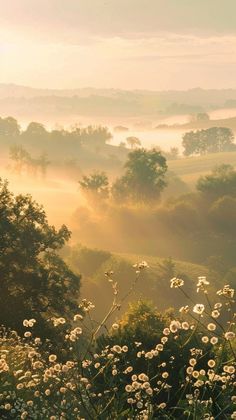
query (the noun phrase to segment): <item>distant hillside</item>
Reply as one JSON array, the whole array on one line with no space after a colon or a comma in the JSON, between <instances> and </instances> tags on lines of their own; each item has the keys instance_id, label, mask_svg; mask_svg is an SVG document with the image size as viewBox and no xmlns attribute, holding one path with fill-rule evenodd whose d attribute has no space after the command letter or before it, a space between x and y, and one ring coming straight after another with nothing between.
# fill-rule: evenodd
<instances>
[{"instance_id":1,"label":"distant hillside","mask_svg":"<svg viewBox=\"0 0 236 420\"><path fill-rule=\"evenodd\" d=\"M230 128L235 131L236 131L236 116L234 117L219 119L211 119L204 121L205 120L199 121L190 121L192 122L182 124L164 125L157 126L157 129L164 129L162 128L169 129L173 129L175 130L176 128L181 129L185 129L186 131L202 129L205 129L213 127L225 127ZM235 113L236 115L236 110Z\"/></svg>"},{"instance_id":2,"label":"distant hillside","mask_svg":"<svg viewBox=\"0 0 236 420\"><path fill-rule=\"evenodd\" d=\"M93 88L73 89L39 89L11 84L0 84L0 114L4 115L9 114L30 116L33 115L70 115L114 117L114 116L127 117L139 117L146 116L160 118L164 116L190 114L227 107L236 101L236 89L206 90L198 88L185 91L147 91L137 90L129 91L113 89L97 89Z\"/></svg>"},{"instance_id":3,"label":"distant hillside","mask_svg":"<svg viewBox=\"0 0 236 420\"><path fill-rule=\"evenodd\" d=\"M185 299L180 292L170 288L170 278L177 275L185 280L186 289L192 296L196 296L196 285L198 276L207 276L211 283L211 290L215 290L220 287L221 281L218 275L214 272L203 266L182 261L172 260L173 272L169 267L168 260L161 258L141 255L125 254L111 254L107 252L99 250L95 250L83 248L71 248L65 259L72 269L82 274L82 297L96 301L96 318L105 314L109 307L112 301L112 287L104 273L110 270L114 271L113 279L118 282L119 295L119 299L128 293L135 278L135 270L132 265L145 259L149 265L148 269L142 272L133 291L125 302L121 310L122 313L126 308L129 302L135 301L141 299L147 299L152 300L159 310L165 309L170 306L179 308L182 304L186 304ZM101 299L97 299L100 295Z\"/></svg>"},{"instance_id":4,"label":"distant hillside","mask_svg":"<svg viewBox=\"0 0 236 420\"><path fill-rule=\"evenodd\" d=\"M210 172L217 165L223 164L225 163L230 164L236 167L236 152L223 152L219 153L206 154L202 156L188 157L175 160L169 160L168 165L169 169L175 173L176 175L180 176L182 180L188 184L189 186L193 187L200 176Z\"/></svg>"}]
</instances>

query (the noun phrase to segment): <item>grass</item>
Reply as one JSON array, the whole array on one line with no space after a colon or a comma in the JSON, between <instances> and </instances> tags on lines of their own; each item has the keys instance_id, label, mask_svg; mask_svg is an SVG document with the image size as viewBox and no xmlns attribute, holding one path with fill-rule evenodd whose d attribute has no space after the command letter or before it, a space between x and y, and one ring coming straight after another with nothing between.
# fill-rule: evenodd
<instances>
[{"instance_id":1,"label":"grass","mask_svg":"<svg viewBox=\"0 0 236 420\"><path fill-rule=\"evenodd\" d=\"M168 165L169 169L177 174L185 182L190 186L193 187L200 176L205 175L210 172L215 166L223 164L230 164L236 168L236 152L224 152L220 153L208 154L203 156L187 157L175 160L168 161Z\"/></svg>"},{"instance_id":2,"label":"grass","mask_svg":"<svg viewBox=\"0 0 236 420\"><path fill-rule=\"evenodd\" d=\"M200 275L207 276L211 275L209 269L205 266L198 264L191 263L186 261L174 260L173 258L173 262L176 268L176 272L184 273L192 279L196 279ZM120 254L114 254L121 258L128 261L132 264L139 262L143 260L147 261L150 268L154 273L159 270L159 265L163 263L167 258L163 258L154 256L140 256L136 254Z\"/></svg>"},{"instance_id":3,"label":"grass","mask_svg":"<svg viewBox=\"0 0 236 420\"><path fill-rule=\"evenodd\" d=\"M163 269L162 265L165 259L159 257L131 254L113 253L112 256L99 266L92 276L84 276L82 282L82 288L81 293L82 297L86 297L93 301L96 300L95 317L99 319L104 312L104 309L108 310L108 303L112 298L112 290L104 274L107 271L114 270L114 280L118 282L119 296L121 297L127 294L135 277L135 270L132 265L143 260L147 261L149 268L143 273L141 273L141 277L136 286L134 291L122 306L120 313L122 314L128 309L128 303L141 300L145 300L152 301L158 310L164 310L169 307L176 308L184 304L185 298L179 293L176 301L176 295L170 287L170 281L171 277L178 276L184 279L186 287L190 295L197 298L196 293L196 285L199 276L206 276L211 285L209 290L211 294L221 287L219 276L214 272L203 265L190 263L185 261L172 260L175 266L173 273L169 273L167 268ZM96 296L101 296L102 298L97 301Z\"/></svg>"}]
</instances>

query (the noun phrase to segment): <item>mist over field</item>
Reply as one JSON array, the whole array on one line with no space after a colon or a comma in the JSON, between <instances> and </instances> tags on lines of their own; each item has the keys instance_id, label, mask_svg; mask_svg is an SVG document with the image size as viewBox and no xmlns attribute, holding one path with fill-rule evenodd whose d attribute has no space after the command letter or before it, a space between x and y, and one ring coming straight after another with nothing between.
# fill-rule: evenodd
<instances>
[{"instance_id":1,"label":"mist over field","mask_svg":"<svg viewBox=\"0 0 236 420\"><path fill-rule=\"evenodd\" d=\"M236 367L235 289L236 285L236 104L235 58L236 52L235 1L144 0L55 0L47 1L13 0L7 3L0 0L1 9L0 18L0 420L213 420L236 419L235 371Z\"/></svg>"}]
</instances>

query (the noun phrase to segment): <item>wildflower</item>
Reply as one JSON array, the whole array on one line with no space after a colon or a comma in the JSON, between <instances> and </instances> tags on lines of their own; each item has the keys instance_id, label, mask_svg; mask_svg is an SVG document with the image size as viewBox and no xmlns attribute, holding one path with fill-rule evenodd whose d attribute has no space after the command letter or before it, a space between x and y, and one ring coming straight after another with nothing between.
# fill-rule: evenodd
<instances>
[{"instance_id":1,"label":"wildflower","mask_svg":"<svg viewBox=\"0 0 236 420\"><path fill-rule=\"evenodd\" d=\"M215 363L216 364L214 360L210 359L208 362L208 366L211 368L215 367Z\"/></svg>"},{"instance_id":2,"label":"wildflower","mask_svg":"<svg viewBox=\"0 0 236 420\"><path fill-rule=\"evenodd\" d=\"M122 348L118 345L114 345L111 350L112 350L117 353L121 353L122 352Z\"/></svg>"},{"instance_id":3,"label":"wildflower","mask_svg":"<svg viewBox=\"0 0 236 420\"><path fill-rule=\"evenodd\" d=\"M187 330L189 329L189 323L187 322L183 322L182 325L182 329Z\"/></svg>"},{"instance_id":4,"label":"wildflower","mask_svg":"<svg viewBox=\"0 0 236 420\"><path fill-rule=\"evenodd\" d=\"M225 339L228 340L233 340L235 337L235 333L230 331L228 333L227 331L224 335Z\"/></svg>"},{"instance_id":5,"label":"wildflower","mask_svg":"<svg viewBox=\"0 0 236 420\"><path fill-rule=\"evenodd\" d=\"M210 283L207 281L205 276L200 276L202 277L198 277L197 290L197 292L202 291L204 291L204 293L207 293L207 288L206 288Z\"/></svg>"},{"instance_id":6,"label":"wildflower","mask_svg":"<svg viewBox=\"0 0 236 420\"><path fill-rule=\"evenodd\" d=\"M202 338L202 342L205 344L209 342L209 338L207 336L203 336Z\"/></svg>"},{"instance_id":7,"label":"wildflower","mask_svg":"<svg viewBox=\"0 0 236 420\"><path fill-rule=\"evenodd\" d=\"M230 288L230 286L229 285L225 285L223 288L223 289L218 290L217 293L218 295L222 295L228 298L233 298L234 294L234 289Z\"/></svg>"},{"instance_id":8,"label":"wildflower","mask_svg":"<svg viewBox=\"0 0 236 420\"><path fill-rule=\"evenodd\" d=\"M165 335L169 335L170 333L170 329L168 328L164 328L163 333Z\"/></svg>"},{"instance_id":9,"label":"wildflower","mask_svg":"<svg viewBox=\"0 0 236 420\"><path fill-rule=\"evenodd\" d=\"M182 306L179 310L180 313L188 313L189 311L189 307L187 304L186 306Z\"/></svg>"},{"instance_id":10,"label":"wildflower","mask_svg":"<svg viewBox=\"0 0 236 420\"><path fill-rule=\"evenodd\" d=\"M153 358L153 354L150 350L150 352L148 352L145 354L145 358L152 359Z\"/></svg>"},{"instance_id":11,"label":"wildflower","mask_svg":"<svg viewBox=\"0 0 236 420\"><path fill-rule=\"evenodd\" d=\"M214 318L218 318L220 316L220 312L217 310L213 310L211 314L212 317Z\"/></svg>"},{"instance_id":12,"label":"wildflower","mask_svg":"<svg viewBox=\"0 0 236 420\"><path fill-rule=\"evenodd\" d=\"M51 354L49 357L49 361L51 362L55 362L57 360L57 356L55 354Z\"/></svg>"},{"instance_id":13,"label":"wildflower","mask_svg":"<svg viewBox=\"0 0 236 420\"><path fill-rule=\"evenodd\" d=\"M142 261L142 262L134 264L133 267L133 268L137 268L138 270L142 270L146 268L150 268L149 267L146 261Z\"/></svg>"},{"instance_id":14,"label":"wildflower","mask_svg":"<svg viewBox=\"0 0 236 420\"><path fill-rule=\"evenodd\" d=\"M146 374L142 373L140 375L139 373L138 379L141 381L146 382L150 379L149 378ZM134 374L132 377L132 381L133 380L133 376L135 376ZM137 380L137 376L136 379L134 380Z\"/></svg>"},{"instance_id":15,"label":"wildflower","mask_svg":"<svg viewBox=\"0 0 236 420\"><path fill-rule=\"evenodd\" d=\"M183 280L175 277L171 279L170 282L170 287L173 288L179 288L183 286L184 284L184 280Z\"/></svg>"},{"instance_id":16,"label":"wildflower","mask_svg":"<svg viewBox=\"0 0 236 420\"><path fill-rule=\"evenodd\" d=\"M161 351L163 351L163 347L164 349L163 344L159 344L156 346L156 350Z\"/></svg>"},{"instance_id":17,"label":"wildflower","mask_svg":"<svg viewBox=\"0 0 236 420\"><path fill-rule=\"evenodd\" d=\"M125 374L130 373L133 371L133 367L132 366L128 366L124 371Z\"/></svg>"},{"instance_id":18,"label":"wildflower","mask_svg":"<svg viewBox=\"0 0 236 420\"><path fill-rule=\"evenodd\" d=\"M160 403L158 406L158 408L163 409L165 409L166 405L167 404L163 402L164 403Z\"/></svg>"},{"instance_id":19,"label":"wildflower","mask_svg":"<svg viewBox=\"0 0 236 420\"><path fill-rule=\"evenodd\" d=\"M150 383L147 381L143 383L142 386L143 389L146 389L150 387Z\"/></svg>"},{"instance_id":20,"label":"wildflower","mask_svg":"<svg viewBox=\"0 0 236 420\"><path fill-rule=\"evenodd\" d=\"M74 318L73 318L75 322L81 320L83 320L83 316L79 314L74 315Z\"/></svg>"},{"instance_id":21,"label":"wildflower","mask_svg":"<svg viewBox=\"0 0 236 420\"><path fill-rule=\"evenodd\" d=\"M112 329L116 330L119 329L119 324L115 323L112 325Z\"/></svg>"},{"instance_id":22,"label":"wildflower","mask_svg":"<svg viewBox=\"0 0 236 420\"><path fill-rule=\"evenodd\" d=\"M126 385L125 390L125 391L129 393L132 392L133 389L131 385Z\"/></svg>"},{"instance_id":23,"label":"wildflower","mask_svg":"<svg viewBox=\"0 0 236 420\"><path fill-rule=\"evenodd\" d=\"M28 322L28 326L31 327L33 327L36 322L36 320L34 319L30 319Z\"/></svg>"},{"instance_id":24,"label":"wildflower","mask_svg":"<svg viewBox=\"0 0 236 420\"><path fill-rule=\"evenodd\" d=\"M170 330L172 333L176 333L177 332L180 327L181 329L181 325L179 321L171 321L170 326Z\"/></svg>"},{"instance_id":25,"label":"wildflower","mask_svg":"<svg viewBox=\"0 0 236 420\"><path fill-rule=\"evenodd\" d=\"M216 325L214 323L210 323L207 325L207 329L210 331L214 331L216 329Z\"/></svg>"},{"instance_id":26,"label":"wildflower","mask_svg":"<svg viewBox=\"0 0 236 420\"><path fill-rule=\"evenodd\" d=\"M65 318L61 317L59 319L59 323L61 324L65 324L66 322Z\"/></svg>"},{"instance_id":27,"label":"wildflower","mask_svg":"<svg viewBox=\"0 0 236 420\"><path fill-rule=\"evenodd\" d=\"M233 366L229 366L227 365L223 367L224 372L231 374L234 374L235 372L235 367Z\"/></svg>"},{"instance_id":28,"label":"wildflower","mask_svg":"<svg viewBox=\"0 0 236 420\"><path fill-rule=\"evenodd\" d=\"M200 315L204 312L205 308L206 307L202 304L196 304L193 309L193 312L199 315Z\"/></svg>"},{"instance_id":29,"label":"wildflower","mask_svg":"<svg viewBox=\"0 0 236 420\"><path fill-rule=\"evenodd\" d=\"M30 331L26 331L24 334L24 337L28 338L32 336L30 335L32 335Z\"/></svg>"},{"instance_id":30,"label":"wildflower","mask_svg":"<svg viewBox=\"0 0 236 420\"><path fill-rule=\"evenodd\" d=\"M214 336L214 338L213 336L210 340L211 344L213 344L214 345L218 343L218 338Z\"/></svg>"},{"instance_id":31,"label":"wildflower","mask_svg":"<svg viewBox=\"0 0 236 420\"><path fill-rule=\"evenodd\" d=\"M132 398L128 398L127 401L128 404L134 404L135 402L136 401Z\"/></svg>"}]
</instances>

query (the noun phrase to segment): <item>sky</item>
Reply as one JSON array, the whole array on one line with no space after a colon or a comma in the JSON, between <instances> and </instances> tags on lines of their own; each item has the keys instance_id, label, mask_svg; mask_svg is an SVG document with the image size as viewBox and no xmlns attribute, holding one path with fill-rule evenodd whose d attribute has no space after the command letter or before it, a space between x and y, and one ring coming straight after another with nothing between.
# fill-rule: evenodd
<instances>
[{"instance_id":1,"label":"sky","mask_svg":"<svg viewBox=\"0 0 236 420\"><path fill-rule=\"evenodd\" d=\"M77 88L86 87L132 89L165 90L173 89L180 90L198 87L207 88L236 88L236 0L17 0L0 0L0 83L13 83L21 85L44 88Z\"/></svg>"}]
</instances>

